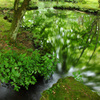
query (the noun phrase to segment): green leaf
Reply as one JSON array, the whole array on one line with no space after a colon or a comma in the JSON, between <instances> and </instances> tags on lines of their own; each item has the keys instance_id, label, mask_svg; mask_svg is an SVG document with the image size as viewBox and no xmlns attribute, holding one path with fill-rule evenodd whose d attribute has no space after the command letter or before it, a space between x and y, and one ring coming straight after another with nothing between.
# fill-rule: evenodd
<instances>
[{"instance_id":1,"label":"green leaf","mask_svg":"<svg viewBox=\"0 0 100 100\"><path fill-rule=\"evenodd\" d=\"M6 72L10 72L10 69L6 69Z\"/></svg>"},{"instance_id":2,"label":"green leaf","mask_svg":"<svg viewBox=\"0 0 100 100\"><path fill-rule=\"evenodd\" d=\"M1 81L3 84L5 81L5 80L2 76Z\"/></svg>"},{"instance_id":3,"label":"green leaf","mask_svg":"<svg viewBox=\"0 0 100 100\"><path fill-rule=\"evenodd\" d=\"M19 67L21 65L23 64L20 62L18 62Z\"/></svg>"},{"instance_id":4,"label":"green leaf","mask_svg":"<svg viewBox=\"0 0 100 100\"><path fill-rule=\"evenodd\" d=\"M15 71L15 76L18 77L20 76L20 72L19 74L18 71Z\"/></svg>"},{"instance_id":5,"label":"green leaf","mask_svg":"<svg viewBox=\"0 0 100 100\"><path fill-rule=\"evenodd\" d=\"M23 68L21 66L20 71L21 72L23 72Z\"/></svg>"}]
</instances>

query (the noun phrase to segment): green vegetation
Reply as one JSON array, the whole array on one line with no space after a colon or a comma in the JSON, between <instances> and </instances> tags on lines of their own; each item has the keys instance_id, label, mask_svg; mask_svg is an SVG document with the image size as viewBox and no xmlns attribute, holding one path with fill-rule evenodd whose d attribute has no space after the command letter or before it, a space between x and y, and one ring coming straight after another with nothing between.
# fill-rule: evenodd
<instances>
[{"instance_id":1,"label":"green vegetation","mask_svg":"<svg viewBox=\"0 0 100 100\"><path fill-rule=\"evenodd\" d=\"M0 0L0 6L1 10L3 8L13 8L14 2L14 0Z\"/></svg>"},{"instance_id":2,"label":"green vegetation","mask_svg":"<svg viewBox=\"0 0 100 100\"><path fill-rule=\"evenodd\" d=\"M80 2L76 3L71 3L73 2L68 3L70 2L62 3L60 2L59 4L54 6L54 8L59 9L65 9L78 10L85 12L94 13L98 13L96 12L100 11L99 4L98 5L98 0L85 0L85 3Z\"/></svg>"},{"instance_id":3,"label":"green vegetation","mask_svg":"<svg viewBox=\"0 0 100 100\"><path fill-rule=\"evenodd\" d=\"M3 16L0 16L0 36L4 36L7 35L10 29L10 25L12 25L1 17ZM1 40L2 38L3 37L0 38Z\"/></svg>"},{"instance_id":4,"label":"green vegetation","mask_svg":"<svg viewBox=\"0 0 100 100\"><path fill-rule=\"evenodd\" d=\"M14 4L14 0L0 0L0 9L13 9ZM33 4L37 2L39 1L37 0L31 0L31 3L29 3L33 5L29 5L31 6L34 5L33 6L37 4ZM20 0L20 4L21 4L23 0Z\"/></svg>"},{"instance_id":5,"label":"green vegetation","mask_svg":"<svg viewBox=\"0 0 100 100\"><path fill-rule=\"evenodd\" d=\"M87 15L84 13L75 12L66 10L64 11L51 9L55 3L57 5L53 7L57 7L63 9L67 9L66 8L70 9L79 10L87 12L92 12L93 14L97 13L100 9L98 6L98 1L96 0L89 0L85 1L81 0L75 0L76 2L73 2L74 0L70 0L71 2L58 2L57 4L57 1L53 2L48 2L32 1L27 9L28 10L32 9L37 6L43 8L38 10L32 11L27 11L20 26L17 37L15 42L9 42L9 38L8 40L11 25L12 24L7 21L12 20L14 0L0 0L0 41L0 76L0 81L2 82L9 83L13 86L15 90L19 90L21 86L23 86L27 89L30 84L34 85L36 82L38 77L43 77L47 78L51 76L56 67L56 59L53 55L52 57L52 52L56 52L57 51L63 71L67 72L70 67L73 66L80 68L82 68L86 63L90 61L89 67L87 69L94 71L98 74L99 74L100 66L99 60L93 61L95 60L91 60L92 56L94 58L100 59L99 38L100 40L99 33L100 27L99 22L100 24L100 18L99 16ZM47 99L46 100L52 100L52 98L54 98L53 100L59 100L57 96L61 94L65 97L61 97L64 98L69 97L69 100L71 100L71 98L65 90L63 92L61 85L65 84L67 82L68 82L66 78L64 83L59 83L55 88L55 86L53 87L54 91L52 91L52 89L49 90L50 96L47 95ZM86 97L85 100L88 98L92 99L89 93L88 97L85 90L81 93L81 96L77 95L76 95L72 92L78 93L82 91L75 91L73 90L79 87L80 90L82 86L77 82L71 81L73 82L71 83L79 84L78 85L74 88L73 84L71 89L72 89L71 93L73 97L73 98ZM80 71L73 73L75 79L79 81L82 81L82 77L80 73ZM57 98L55 99L54 95L51 95L51 92L58 95L56 95ZM6 16L10 18L6 20L2 19ZM93 56L93 55L95 51L96 51L96 55ZM22 3L22 1L21 1L19 6L19 8ZM44 98L46 97L42 97L42 99L45 100ZM55 92L56 88L58 92ZM88 91L90 93L91 93L89 89ZM98 48L98 51L95 50ZM44 9L44 7L46 8L48 9ZM45 96L45 91L44 94Z\"/></svg>"},{"instance_id":6,"label":"green vegetation","mask_svg":"<svg viewBox=\"0 0 100 100\"><path fill-rule=\"evenodd\" d=\"M78 72L73 72L74 77L77 81L82 82L83 82L82 76L80 71L76 71Z\"/></svg>"},{"instance_id":7,"label":"green vegetation","mask_svg":"<svg viewBox=\"0 0 100 100\"><path fill-rule=\"evenodd\" d=\"M8 17L10 13L14 13L13 12L12 10L9 10L13 8L13 6L12 5L14 0L8 2L4 1L1 1L0 6L1 7L0 12L3 15L0 15L0 27L1 25L0 34L0 69L0 81L3 83L10 83L13 87L14 85L14 88L17 92L22 86L25 87L27 89L30 84L34 85L37 81L37 78L42 77L46 78L45 79L49 78L55 69L56 67L56 59L52 54L48 54L48 53L42 50L35 50L34 43L32 42L32 38L30 38L30 35L28 31L24 30L23 31L19 30L17 39L15 43L13 43L9 42L9 38L8 40L11 25L12 24L6 21L8 20L5 20L2 18L8 14ZM4 4L7 3L7 5Z\"/></svg>"},{"instance_id":8,"label":"green vegetation","mask_svg":"<svg viewBox=\"0 0 100 100\"><path fill-rule=\"evenodd\" d=\"M4 52L5 51L0 52L0 79L2 83L6 83L10 82L11 85L15 87L14 88L17 92L20 88L20 86L24 86L27 90L30 84L34 85L36 82L36 78L41 77L39 76L44 76L45 78L49 78L53 72L56 66L56 64L55 57L51 56L53 55L47 54L43 56L41 56L39 52L37 50L33 51L30 49L28 49L28 52L31 52L31 55L29 56L25 56L28 54L19 54L13 50L6 51ZM53 63L54 61L54 65Z\"/></svg>"},{"instance_id":9,"label":"green vegetation","mask_svg":"<svg viewBox=\"0 0 100 100\"><path fill-rule=\"evenodd\" d=\"M64 68L64 71L68 70L69 68L77 63L77 60L81 60L80 59L84 53L85 55L85 57L82 58L83 60L84 58L87 63L93 52L92 50L95 48L95 44L98 48L98 33L99 35L96 25L99 25L98 18L99 20L99 16L87 15L85 13L81 13L70 11L65 11L61 12L61 10L57 11L53 9L47 9L45 12L44 10L38 11L29 11L25 14L22 26L25 30L29 30L31 33L30 37L34 42L35 47L40 47L38 46L43 45L44 49L52 51L54 50L56 51L60 46L59 55L60 61L65 64L67 64L67 68ZM87 59L86 59L86 55L88 52L89 50L90 55L88 56L87 54ZM51 47L53 47L52 49L48 49ZM82 67L82 65L79 65L79 67ZM79 62L82 63L82 60ZM38 41L42 41L41 43ZM34 15L31 14L35 13L34 14ZM66 18L67 15L67 20ZM35 20L32 19L34 18ZM65 61L63 60L66 59ZM66 65L62 65L65 66L66 66ZM77 66L78 68L78 65Z\"/></svg>"},{"instance_id":10,"label":"green vegetation","mask_svg":"<svg viewBox=\"0 0 100 100\"><path fill-rule=\"evenodd\" d=\"M57 83L53 85L50 89L47 90L42 93L42 96L40 100L100 100L100 96L99 96L94 92L91 91L88 87L77 81L72 77L65 77L67 78L59 79Z\"/></svg>"}]
</instances>

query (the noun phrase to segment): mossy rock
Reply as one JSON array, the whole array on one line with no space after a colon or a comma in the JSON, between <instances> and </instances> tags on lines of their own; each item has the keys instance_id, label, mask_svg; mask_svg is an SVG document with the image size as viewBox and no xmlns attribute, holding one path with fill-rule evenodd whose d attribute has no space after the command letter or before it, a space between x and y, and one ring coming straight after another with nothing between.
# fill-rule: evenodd
<instances>
[{"instance_id":1,"label":"mossy rock","mask_svg":"<svg viewBox=\"0 0 100 100\"><path fill-rule=\"evenodd\" d=\"M42 98L41 96L40 100L100 100L100 96L98 95L97 94L97 93L91 91L88 87L77 81L72 77L65 77L67 78L59 79L57 83L53 85L50 89L45 91L42 93Z\"/></svg>"}]
</instances>

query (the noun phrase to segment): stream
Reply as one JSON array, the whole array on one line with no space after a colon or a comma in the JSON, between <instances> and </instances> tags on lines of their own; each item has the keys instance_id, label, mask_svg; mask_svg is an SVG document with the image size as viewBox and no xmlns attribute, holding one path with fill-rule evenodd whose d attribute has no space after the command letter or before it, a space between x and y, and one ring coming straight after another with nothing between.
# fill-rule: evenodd
<instances>
[{"instance_id":1,"label":"stream","mask_svg":"<svg viewBox=\"0 0 100 100\"><path fill-rule=\"evenodd\" d=\"M37 34L40 32L42 27L45 27L45 30L42 32L44 37L44 40L41 40L44 44L49 45L47 44L51 44L55 49L54 53L56 53L57 57L60 61L57 65L57 69L49 80L41 80L34 86L29 86L29 88L28 90L22 89L18 92L14 91L12 87L4 84L0 84L0 100L39 100L43 91L50 88L53 84L57 82L59 78L70 76L74 76L73 73L74 72L78 75L82 75L82 79L84 84L86 85L92 90L96 92L100 95L100 60L99 62L100 56L100 47L98 46L97 45L97 49L94 54L91 60L87 63L93 52L96 44L96 36L93 40L93 43L89 44L89 48L86 49L81 57L80 56L82 50L87 43L85 42L86 40L86 36L88 37L89 35L85 33L89 33L88 30L90 30L91 34L95 35L98 33L100 33L99 29L100 25L99 24L100 20L97 16L84 13L75 11L62 10L55 10L52 8L47 8L43 9L43 4L38 10L34 11L30 11L26 12L26 15L22 18L24 19L23 26L32 27L33 23L35 24L33 25L38 25L38 27L34 27L34 33ZM77 74L78 72L79 70L81 74ZM91 38L87 41L91 41L92 36ZM97 23L96 25L94 24L93 23L93 22ZM96 34L92 33L96 31ZM100 41L98 41L98 44L100 44ZM79 60L77 64L76 65L77 60ZM91 24L92 26L92 31L91 28ZM83 36L82 34L84 34L84 38ZM34 22L33 20L34 17Z\"/></svg>"}]
</instances>

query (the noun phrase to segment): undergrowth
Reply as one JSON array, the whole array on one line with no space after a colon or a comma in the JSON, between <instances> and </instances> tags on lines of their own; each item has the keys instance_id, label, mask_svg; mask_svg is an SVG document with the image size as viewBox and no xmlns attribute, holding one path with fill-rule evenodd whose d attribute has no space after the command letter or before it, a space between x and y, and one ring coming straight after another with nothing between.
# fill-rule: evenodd
<instances>
[{"instance_id":1,"label":"undergrowth","mask_svg":"<svg viewBox=\"0 0 100 100\"><path fill-rule=\"evenodd\" d=\"M50 54L47 54L43 56L39 53L40 52L36 50L34 51L29 51L31 52L31 56L27 56L27 54L26 53L22 54L18 54L18 53L12 50L9 50L4 53L4 51L0 52L0 81L3 83L10 83L13 87L14 85L14 90L18 91L21 87L22 86L26 88L27 89L30 84L34 85L37 81L37 76L42 76L46 78L47 79L53 72L56 66L57 61L56 63L55 58L55 57Z\"/></svg>"}]
</instances>

